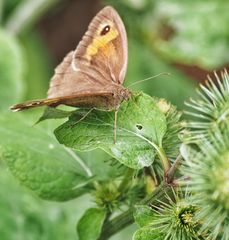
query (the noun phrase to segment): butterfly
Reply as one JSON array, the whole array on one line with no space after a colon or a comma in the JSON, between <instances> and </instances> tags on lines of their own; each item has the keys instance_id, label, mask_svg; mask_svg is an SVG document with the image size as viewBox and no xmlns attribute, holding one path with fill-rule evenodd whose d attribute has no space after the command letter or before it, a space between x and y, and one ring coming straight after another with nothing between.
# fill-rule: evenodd
<instances>
[{"instance_id":1,"label":"butterfly","mask_svg":"<svg viewBox=\"0 0 229 240\"><path fill-rule=\"evenodd\" d=\"M123 86L127 68L128 57L127 36L124 24L116 10L112 6L107 6L100 11L92 20L85 34L74 51L69 52L60 64L56 67L54 75L51 79L47 99L42 99L29 101L11 106L11 111L17 111L45 105L51 107L55 107L61 104L83 108L95 108L107 110L117 110L123 100L127 100L131 96L131 92ZM117 111L115 111L115 135L116 131Z\"/></svg>"}]
</instances>

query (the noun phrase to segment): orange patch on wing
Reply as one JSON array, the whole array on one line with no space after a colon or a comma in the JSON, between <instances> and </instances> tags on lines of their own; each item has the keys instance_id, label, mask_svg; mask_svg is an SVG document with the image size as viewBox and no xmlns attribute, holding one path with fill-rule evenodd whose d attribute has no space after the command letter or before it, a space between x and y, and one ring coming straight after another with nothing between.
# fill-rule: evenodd
<instances>
[{"instance_id":1,"label":"orange patch on wing","mask_svg":"<svg viewBox=\"0 0 229 240\"><path fill-rule=\"evenodd\" d=\"M103 48L106 55L108 54L109 48L108 43L112 41L114 39L119 35L118 31L115 29L111 29L110 32L103 36L99 36L94 39L93 40L91 44L87 47L86 56L86 57L90 59L93 56L97 53L100 48Z\"/></svg>"}]
</instances>

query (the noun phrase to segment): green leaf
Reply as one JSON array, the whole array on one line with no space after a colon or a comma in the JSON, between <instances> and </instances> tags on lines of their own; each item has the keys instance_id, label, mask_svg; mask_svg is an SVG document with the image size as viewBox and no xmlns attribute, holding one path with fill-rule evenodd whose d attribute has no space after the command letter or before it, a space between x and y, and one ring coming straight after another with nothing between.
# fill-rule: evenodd
<instances>
[{"instance_id":1,"label":"green leaf","mask_svg":"<svg viewBox=\"0 0 229 240\"><path fill-rule=\"evenodd\" d=\"M105 219L106 213L101 209L91 208L87 210L79 221L77 225L77 231L79 236L79 240L97 240L100 235L102 229L103 223Z\"/></svg>"},{"instance_id":2,"label":"green leaf","mask_svg":"<svg viewBox=\"0 0 229 240\"><path fill-rule=\"evenodd\" d=\"M77 117L77 112L71 116L69 120L55 130L55 134L59 142L69 147L82 151L88 151L93 149L100 148L118 160L123 164L131 168L139 169L152 164L154 160L158 146L161 146L163 137L166 131L166 119L164 114L159 109L157 105L157 100L147 95L142 93L138 94L134 94L128 101L122 103L118 111L117 130L117 139L114 145L114 112L96 110L87 115L83 120L78 122L75 124Z\"/></svg>"},{"instance_id":3,"label":"green leaf","mask_svg":"<svg viewBox=\"0 0 229 240\"><path fill-rule=\"evenodd\" d=\"M134 216L136 223L141 227L147 226L151 224L150 223L154 220L154 215L152 210L149 206L143 205L137 205L136 208L136 212L135 210Z\"/></svg>"},{"instance_id":4,"label":"green leaf","mask_svg":"<svg viewBox=\"0 0 229 240\"><path fill-rule=\"evenodd\" d=\"M51 107L47 107L43 113L43 114L36 123L38 123L45 120L50 119L58 119L65 118L69 117L72 113L72 111L66 111L59 109Z\"/></svg>"},{"instance_id":5,"label":"green leaf","mask_svg":"<svg viewBox=\"0 0 229 240\"><path fill-rule=\"evenodd\" d=\"M16 113L12 118L12 114L2 114L0 117L0 158L3 158L6 162L13 175L24 185L32 190L39 196L44 199L60 201L68 200L79 196L88 191L87 183L90 179L86 173L86 170L82 168L82 163L70 152L58 144L48 130L37 126L33 128L31 122L20 116L16 116Z\"/></svg>"},{"instance_id":6,"label":"green leaf","mask_svg":"<svg viewBox=\"0 0 229 240\"><path fill-rule=\"evenodd\" d=\"M146 228L142 228L136 231L133 237L133 240L164 240L164 237L159 231L149 227L144 227Z\"/></svg>"},{"instance_id":7,"label":"green leaf","mask_svg":"<svg viewBox=\"0 0 229 240\"><path fill-rule=\"evenodd\" d=\"M64 203L45 201L35 196L34 196L23 187L19 185L17 181L5 167L4 162L0 160L0 180L1 184L0 193L0 210L1 214L0 223L0 240L20 240L24 239L37 240L51 240L76 239L75 224L75 219L78 219L84 212L84 208L88 208L91 204L88 199L88 196L84 196L73 201L69 201Z\"/></svg>"},{"instance_id":8,"label":"green leaf","mask_svg":"<svg viewBox=\"0 0 229 240\"><path fill-rule=\"evenodd\" d=\"M0 106L0 110L8 110L9 106L20 100L22 96L24 89L23 79L24 69L24 61L20 47L15 39L4 32L4 31L0 30L0 80L1 84L0 99L1 103Z\"/></svg>"}]
</instances>

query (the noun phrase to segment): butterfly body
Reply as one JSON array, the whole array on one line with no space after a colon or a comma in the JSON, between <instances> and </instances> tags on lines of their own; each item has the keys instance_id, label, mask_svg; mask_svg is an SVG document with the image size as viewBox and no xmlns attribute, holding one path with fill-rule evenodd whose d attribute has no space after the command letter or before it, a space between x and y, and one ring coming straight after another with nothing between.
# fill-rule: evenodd
<instances>
[{"instance_id":1,"label":"butterfly body","mask_svg":"<svg viewBox=\"0 0 229 240\"><path fill-rule=\"evenodd\" d=\"M128 99L131 94L131 92L123 86L125 76L127 67L127 38L124 24L116 11L112 7L108 6L101 10L94 18L91 22L87 31L78 45L75 51L69 52L61 63L56 67L54 75L51 80L47 99L34 100L23 103L17 104L11 107L12 111L17 111L34 107L46 105L55 107L61 104L77 107L90 108L96 108L108 110L117 109L122 101Z\"/></svg>"}]
</instances>

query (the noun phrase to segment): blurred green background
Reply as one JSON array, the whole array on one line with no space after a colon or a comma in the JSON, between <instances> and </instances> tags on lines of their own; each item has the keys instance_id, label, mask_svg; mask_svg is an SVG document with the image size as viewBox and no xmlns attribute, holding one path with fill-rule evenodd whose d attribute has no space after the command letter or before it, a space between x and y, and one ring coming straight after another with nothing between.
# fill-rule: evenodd
<instances>
[{"instance_id":1,"label":"blurred green background","mask_svg":"<svg viewBox=\"0 0 229 240\"><path fill-rule=\"evenodd\" d=\"M172 74L169 76L161 76L146 82L134 86L133 90L141 90L153 96L163 97L177 105L179 109L183 109L185 100L195 95L195 88L198 83L205 80L207 74L212 74L212 70L219 70L229 65L229 1L217 0L121 0L108 0L104 1L86 0L0 0L0 103L0 114L12 118L16 117L13 113L8 114L8 109L11 104L26 100L45 97L49 82L55 67L69 51L75 48L80 40L93 16L105 5L110 4L118 10L126 26L129 45L129 62L125 85L127 86L136 81L150 77L163 72ZM0 216L0 240L26 240L77 239L75 228L76 222L87 208L94 205L93 200L86 195L75 200L63 203L50 202L39 199L26 189L20 186L7 169L4 162L0 160ZM80 154L83 159L93 166L98 161L102 162L110 158L99 151L91 153ZM23 118L35 122L43 110L40 109L21 114ZM131 226L111 239L129 239L135 227ZM58 123L52 120L49 126L50 133ZM96 173L103 178L103 172L99 168ZM7 127L2 125L0 128L7 131ZM107 174L112 171L107 165ZM41 124L41 128L45 126Z\"/></svg>"}]
</instances>

